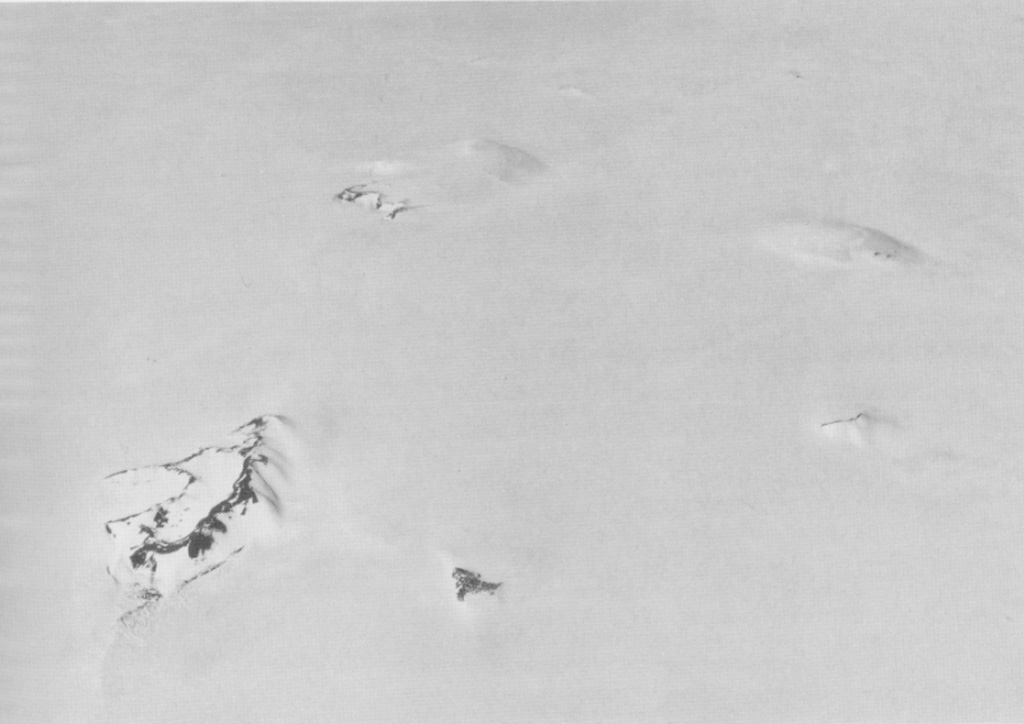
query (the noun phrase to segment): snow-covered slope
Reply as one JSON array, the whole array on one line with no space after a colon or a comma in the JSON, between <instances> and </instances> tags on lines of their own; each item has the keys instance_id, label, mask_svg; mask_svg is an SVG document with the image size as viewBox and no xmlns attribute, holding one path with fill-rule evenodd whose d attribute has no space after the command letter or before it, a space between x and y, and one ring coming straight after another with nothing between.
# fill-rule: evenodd
<instances>
[{"instance_id":1,"label":"snow-covered slope","mask_svg":"<svg viewBox=\"0 0 1024 724\"><path fill-rule=\"evenodd\" d=\"M121 588L128 611L120 619L130 625L135 614L217 568L244 550L248 543L273 536L283 514L277 489L285 478L287 459L280 450L287 423L277 416L261 416L238 428L231 439L218 446L203 448L175 462L118 472L106 478L107 495L120 510L132 512L106 522L105 529L111 538L112 550L107 570Z\"/></svg>"},{"instance_id":2,"label":"snow-covered slope","mask_svg":"<svg viewBox=\"0 0 1024 724\"><path fill-rule=\"evenodd\" d=\"M426 206L440 205L450 207L485 202L509 187L521 186L531 182L546 171L545 164L524 150L489 139L469 139L446 145L442 148L418 154L413 159L387 159L361 164L358 170L370 175L368 179L348 187L336 195L336 199L378 212L385 218L394 220L401 213Z\"/></svg>"},{"instance_id":3,"label":"snow-covered slope","mask_svg":"<svg viewBox=\"0 0 1024 724\"><path fill-rule=\"evenodd\" d=\"M802 262L835 265L854 264L867 262L912 265L920 264L927 261L917 249L880 231L829 220L817 223L799 222L782 223L763 230L759 235L761 243L783 256Z\"/></svg>"}]
</instances>

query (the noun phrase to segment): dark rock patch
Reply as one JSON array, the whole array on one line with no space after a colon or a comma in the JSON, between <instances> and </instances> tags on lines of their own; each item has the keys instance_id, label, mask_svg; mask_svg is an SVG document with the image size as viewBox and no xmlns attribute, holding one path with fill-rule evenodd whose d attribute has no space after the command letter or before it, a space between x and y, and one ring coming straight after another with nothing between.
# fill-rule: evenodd
<instances>
[{"instance_id":1,"label":"dark rock patch","mask_svg":"<svg viewBox=\"0 0 1024 724\"><path fill-rule=\"evenodd\" d=\"M487 593L493 595L502 584L501 582L495 583L488 582L483 580L481 574L458 567L453 570L452 575L456 583L456 596L459 601L463 601L467 594Z\"/></svg>"}]
</instances>

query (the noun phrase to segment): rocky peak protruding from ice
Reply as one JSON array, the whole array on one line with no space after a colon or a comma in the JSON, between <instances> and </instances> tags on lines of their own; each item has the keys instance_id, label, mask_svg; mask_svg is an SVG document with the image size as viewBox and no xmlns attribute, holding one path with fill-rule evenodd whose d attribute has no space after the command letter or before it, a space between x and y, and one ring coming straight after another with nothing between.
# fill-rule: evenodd
<instances>
[{"instance_id":1,"label":"rocky peak protruding from ice","mask_svg":"<svg viewBox=\"0 0 1024 724\"><path fill-rule=\"evenodd\" d=\"M455 567L451 575L455 579L456 591L456 596L459 601L464 601L466 594L487 593L494 596L496 590L502 585L501 581L496 583L484 581L481 574L463 568Z\"/></svg>"},{"instance_id":2,"label":"rocky peak protruding from ice","mask_svg":"<svg viewBox=\"0 0 1024 724\"><path fill-rule=\"evenodd\" d=\"M284 418L269 415L258 417L236 429L222 445L202 448L175 462L121 471L105 478L109 492L124 516L107 521L106 530L114 543L108 570L121 588L126 617L219 567L254 541L274 534L283 512L277 490L284 477L285 452L291 431Z\"/></svg>"}]
</instances>

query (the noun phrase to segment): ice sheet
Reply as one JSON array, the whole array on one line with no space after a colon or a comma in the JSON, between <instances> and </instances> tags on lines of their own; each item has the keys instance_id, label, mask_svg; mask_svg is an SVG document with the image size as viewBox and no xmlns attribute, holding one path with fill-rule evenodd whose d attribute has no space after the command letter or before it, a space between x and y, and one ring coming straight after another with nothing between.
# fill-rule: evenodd
<instances>
[{"instance_id":1,"label":"ice sheet","mask_svg":"<svg viewBox=\"0 0 1024 724\"><path fill-rule=\"evenodd\" d=\"M1021 186L1024 179L1024 52L1015 5L713 4L58 6L1 9L27 41L39 220L39 379L34 428L3 488L3 713L6 721L426 722L1011 721L1024 710L1021 452L1024 313ZM277 536L180 590L142 627L120 628L100 483L115 470L174 462L259 414L282 414L295 422L296 452ZM346 187L382 182L415 207L392 217L334 199ZM490 595L456 596L456 567L502 584Z\"/></svg>"}]
</instances>

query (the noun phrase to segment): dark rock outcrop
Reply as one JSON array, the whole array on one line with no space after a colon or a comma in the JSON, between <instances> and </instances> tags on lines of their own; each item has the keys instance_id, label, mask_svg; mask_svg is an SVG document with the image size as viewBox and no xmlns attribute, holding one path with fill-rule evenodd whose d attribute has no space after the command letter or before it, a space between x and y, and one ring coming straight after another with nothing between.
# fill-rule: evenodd
<instances>
[{"instance_id":1,"label":"dark rock outcrop","mask_svg":"<svg viewBox=\"0 0 1024 724\"><path fill-rule=\"evenodd\" d=\"M458 567L453 569L452 576L456 582L456 596L459 601L464 601L466 594L486 593L493 595L502 584L501 582L495 583L487 582L483 580L481 574Z\"/></svg>"},{"instance_id":2,"label":"dark rock outcrop","mask_svg":"<svg viewBox=\"0 0 1024 724\"><path fill-rule=\"evenodd\" d=\"M410 205L408 200L396 201L389 198L381 188L372 187L368 184L359 184L346 188L335 196L337 200L362 206L370 210L378 212L389 220L394 220L397 215L414 207Z\"/></svg>"},{"instance_id":3,"label":"dark rock outcrop","mask_svg":"<svg viewBox=\"0 0 1024 724\"><path fill-rule=\"evenodd\" d=\"M284 478L283 457L275 442L289 435L286 422L278 416L260 416L234 431L226 445L205 447L180 460L170 463L122 471L105 479L116 502L134 512L108 521L105 527L114 544L108 571L121 588L122 602L127 611L122 620L223 565L253 541L273 534L281 518L281 503L273 483Z\"/></svg>"}]
</instances>

